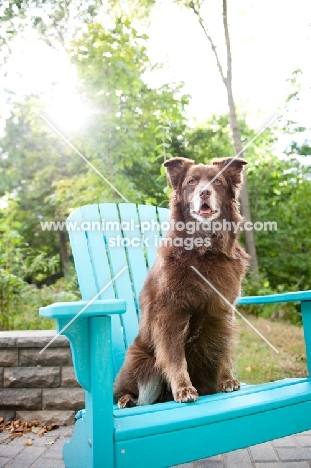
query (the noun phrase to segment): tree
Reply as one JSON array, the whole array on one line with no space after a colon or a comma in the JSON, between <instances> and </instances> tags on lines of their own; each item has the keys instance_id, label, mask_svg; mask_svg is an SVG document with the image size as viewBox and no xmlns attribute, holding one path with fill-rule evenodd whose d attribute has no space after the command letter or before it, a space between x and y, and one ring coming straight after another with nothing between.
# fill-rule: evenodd
<instances>
[{"instance_id":1,"label":"tree","mask_svg":"<svg viewBox=\"0 0 311 468\"><path fill-rule=\"evenodd\" d=\"M250 192L250 197L253 209L252 218L254 223L272 221L277 223L277 230L260 230L256 232L257 242L257 247L261 268L273 289L279 291L291 291L310 288L311 269L309 255L311 248L311 231L307 207L311 196L311 171L310 166L303 164L293 157L289 157L285 159L279 159L271 154L264 157L259 160L249 168Z\"/></svg>"},{"instance_id":2,"label":"tree","mask_svg":"<svg viewBox=\"0 0 311 468\"><path fill-rule=\"evenodd\" d=\"M165 186L165 177L159 176L164 152L169 156L170 141L167 129L185 127L184 110L188 97L180 94L180 87L167 85L154 89L146 85L141 76L148 69L149 63L145 48L146 36L139 35L126 18L119 18L109 29L97 24L91 24L84 36L73 43L71 51L72 61L77 68L80 79L80 93L88 102L93 111L88 122L79 134L70 136L76 146L98 170L117 187L129 201L157 204L168 200L163 190ZM63 274L68 270L67 240L64 232L41 231L40 221L63 221L74 208L87 204L122 200L40 117L40 113L45 114L44 96L28 96L13 105L10 116L7 120L3 136L0 140L0 196L12 192L17 202L15 215L19 223L19 233L28 245L37 252L43 252L50 256L60 254Z\"/></svg>"},{"instance_id":3,"label":"tree","mask_svg":"<svg viewBox=\"0 0 311 468\"><path fill-rule=\"evenodd\" d=\"M20 222L16 219L17 209L17 199L13 196L0 197L0 328L5 330L11 329L14 321L14 316L19 314L21 308L25 309L26 304L22 302L24 295L31 293L35 290L28 283L30 278L38 282L56 273L59 267L59 260L56 256L52 257L43 252L38 252L31 248L22 237L20 233Z\"/></svg>"},{"instance_id":4,"label":"tree","mask_svg":"<svg viewBox=\"0 0 311 468\"><path fill-rule=\"evenodd\" d=\"M147 85L143 79L143 74L151 68L146 51L147 36L140 34L133 28L129 19L122 17L116 19L112 27L108 29L99 24L90 25L87 33L78 41L74 43L71 53L73 62L77 67L78 75L81 80L81 90L94 112L79 139L79 144L85 153L109 179L117 187L122 187L122 194L132 202L158 203L163 197L164 178L159 177L164 152L169 153L170 142L165 134L166 128L180 128L185 126L185 107L189 98L181 93L181 87L167 84L155 89ZM108 190L109 195L115 197L114 193Z\"/></svg>"},{"instance_id":5,"label":"tree","mask_svg":"<svg viewBox=\"0 0 311 468\"><path fill-rule=\"evenodd\" d=\"M265 294L265 288L270 288L270 292L294 291L298 289L310 289L311 268L309 257L311 249L311 228L309 220L309 211L305 208L310 204L311 194L311 166L304 163L303 157L297 160L293 152L289 155L279 159L275 154L274 144L276 139L274 130L268 129L257 138L257 144L248 148L248 161L250 162L248 172L252 220L256 227L256 244L260 267L260 276L263 280L262 294ZM214 116L199 128L186 129L181 138L173 136L172 147L173 154L185 157L194 157L197 162L208 163L213 156L230 154L232 147L232 143L229 138L230 128L228 115ZM248 127L244 119L239 119L239 126L243 140L250 140L256 135L255 131ZM255 289L246 291L251 294L258 294L258 281ZM265 225L266 222L277 223L273 225Z\"/></svg>"},{"instance_id":6,"label":"tree","mask_svg":"<svg viewBox=\"0 0 311 468\"><path fill-rule=\"evenodd\" d=\"M6 121L4 135L0 140L0 196L11 193L17 201L15 218L19 223L19 232L26 242L34 251L43 252L50 256L60 254L63 274L68 268L68 259L66 253L64 238L61 232L41 231L40 221L54 220L63 221L70 211L68 206L66 214L61 213L55 199L55 185L58 181L71 177L74 182L76 174L83 173L85 166L83 162L73 156L73 150L67 145L45 125L39 115L42 110L42 101L37 97L31 96L26 98L24 102L16 103L13 107L11 114Z\"/></svg>"},{"instance_id":7,"label":"tree","mask_svg":"<svg viewBox=\"0 0 311 468\"><path fill-rule=\"evenodd\" d=\"M226 74L225 72L219 58L216 46L212 38L200 12L200 8L203 2L200 0L182 1L185 6L193 10L204 33L209 42L217 63L217 66L226 90L229 109L230 120L230 124L234 146L235 154L243 158L243 152L241 140L241 136L238 123L232 85L232 59L231 48L228 24L228 19L227 0L223 0L223 23L226 48L227 61L226 66ZM256 276L258 273L258 263L254 236L253 231L245 232L246 248L251 258L251 268ZM251 220L247 183L246 171L244 171L244 181L241 192L241 210L243 215L247 220Z\"/></svg>"}]
</instances>

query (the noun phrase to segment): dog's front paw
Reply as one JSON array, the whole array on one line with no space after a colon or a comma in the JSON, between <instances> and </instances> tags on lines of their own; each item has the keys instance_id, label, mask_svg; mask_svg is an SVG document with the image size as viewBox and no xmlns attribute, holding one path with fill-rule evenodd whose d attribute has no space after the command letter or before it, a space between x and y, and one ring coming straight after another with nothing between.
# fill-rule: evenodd
<instances>
[{"instance_id":1,"label":"dog's front paw","mask_svg":"<svg viewBox=\"0 0 311 468\"><path fill-rule=\"evenodd\" d=\"M230 392L235 391L240 389L240 382L234 378L233 377L229 379L224 379L219 385L219 389L217 389L221 392Z\"/></svg>"},{"instance_id":2,"label":"dog's front paw","mask_svg":"<svg viewBox=\"0 0 311 468\"><path fill-rule=\"evenodd\" d=\"M133 407L137 405L137 401L133 395L129 394L123 394L118 400L118 406L120 409Z\"/></svg>"},{"instance_id":3,"label":"dog's front paw","mask_svg":"<svg viewBox=\"0 0 311 468\"><path fill-rule=\"evenodd\" d=\"M179 403L184 402L192 402L198 400L199 396L197 390L192 386L188 386L186 387L182 387L178 389L174 392L174 400Z\"/></svg>"}]
</instances>

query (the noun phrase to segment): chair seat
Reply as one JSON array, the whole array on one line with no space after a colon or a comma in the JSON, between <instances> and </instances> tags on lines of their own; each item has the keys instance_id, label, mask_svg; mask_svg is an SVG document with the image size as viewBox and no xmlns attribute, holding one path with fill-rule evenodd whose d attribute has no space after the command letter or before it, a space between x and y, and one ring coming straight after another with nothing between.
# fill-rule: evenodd
<instances>
[{"instance_id":1,"label":"chair seat","mask_svg":"<svg viewBox=\"0 0 311 468\"><path fill-rule=\"evenodd\" d=\"M285 379L280 381L258 385L243 385L239 391L230 393L221 393L201 397L197 402L180 404L175 402L162 403L125 409L114 409L115 431L115 437L116 441L128 440L132 438L144 437L152 435L204 425L271 410L284 406L293 405L305 401L311 401L311 379Z\"/></svg>"},{"instance_id":2,"label":"chair seat","mask_svg":"<svg viewBox=\"0 0 311 468\"><path fill-rule=\"evenodd\" d=\"M277 382L253 386L245 386L239 391L229 394L217 394L200 398L196 403L180 404L174 402L114 411L115 435L115 451L117 466L121 468L148 466L148 468L162 468L201 459L245 447L306 430L310 427L311 401L311 379L287 379Z\"/></svg>"}]
</instances>

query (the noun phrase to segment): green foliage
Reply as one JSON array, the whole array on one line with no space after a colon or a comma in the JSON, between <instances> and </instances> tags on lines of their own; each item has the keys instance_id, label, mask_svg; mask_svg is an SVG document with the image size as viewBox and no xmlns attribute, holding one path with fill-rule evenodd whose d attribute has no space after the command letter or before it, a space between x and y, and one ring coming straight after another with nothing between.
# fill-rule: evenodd
<instances>
[{"instance_id":1,"label":"green foliage","mask_svg":"<svg viewBox=\"0 0 311 468\"><path fill-rule=\"evenodd\" d=\"M27 279L32 278L37 281L41 281L56 273L59 267L59 260L57 256L48 258L45 252L36 252L26 244L19 232L20 227L20 223L14 219L17 202L14 198L4 197L0 201L1 202L0 215L0 310L1 314L0 319L1 329L10 329L18 319L22 313L27 315L27 309L35 299L38 304L38 297L37 288L33 285L28 284ZM28 328L27 324L22 324Z\"/></svg>"},{"instance_id":2,"label":"green foliage","mask_svg":"<svg viewBox=\"0 0 311 468\"><path fill-rule=\"evenodd\" d=\"M311 141L308 139L304 139L306 140L301 143L299 143L295 141L292 141L286 151L286 153L290 154L294 154L302 156L311 156Z\"/></svg>"},{"instance_id":3,"label":"green foliage","mask_svg":"<svg viewBox=\"0 0 311 468\"><path fill-rule=\"evenodd\" d=\"M86 2L79 0L68 0L61 2L58 0L30 0L11 0L8 2L3 2L0 6L0 47L7 58L11 46L12 40L17 36L21 37L30 32L35 32L40 39L53 48L65 47L73 36L75 36L87 24L93 21L94 17L103 9L103 4L102 0L93 0Z\"/></svg>"},{"instance_id":4,"label":"green foliage","mask_svg":"<svg viewBox=\"0 0 311 468\"><path fill-rule=\"evenodd\" d=\"M192 158L198 163L208 163L214 158L235 156L231 135L231 130L229 122L229 116L225 114L223 115L213 115L204 125L190 129L177 129L178 133L174 132L172 141L173 151L176 155ZM264 159L271 154L273 144L277 138L270 129L267 129L256 138L256 143L248 148L243 155L250 165ZM246 117L241 115L238 122L241 135L242 144L245 145L255 137L256 132L246 124Z\"/></svg>"},{"instance_id":5,"label":"green foliage","mask_svg":"<svg viewBox=\"0 0 311 468\"><path fill-rule=\"evenodd\" d=\"M181 87L168 85L154 89L144 83L143 76L151 67L146 51L147 36L139 34L131 25L129 19L117 18L114 25L108 30L97 24L90 25L87 34L73 44L71 55L81 80L81 88L94 112L94 117L89 119L88 123L80 137L79 146L83 148L84 153L109 180L117 187L122 187L122 194L132 202L156 203L162 200L165 180L158 178L163 160L170 155L170 133L172 128L185 126L185 107L188 102L188 97L181 94ZM110 198L116 196L111 189L107 189L106 196ZM146 184L146 179L153 180L153 183ZM126 177L127 181L126 187L123 182Z\"/></svg>"},{"instance_id":6,"label":"green foliage","mask_svg":"<svg viewBox=\"0 0 311 468\"><path fill-rule=\"evenodd\" d=\"M11 302L10 307L8 310L8 319L7 326L1 328L15 330L42 329L55 329L56 322L48 319L43 319L38 314L38 309L56 302L65 302L76 301L80 299L80 296L78 292L70 290L71 281L68 281L68 279L62 278L54 284L50 286L43 286L42 288L38 288L33 285L25 284L14 302Z\"/></svg>"},{"instance_id":7,"label":"green foliage","mask_svg":"<svg viewBox=\"0 0 311 468\"><path fill-rule=\"evenodd\" d=\"M262 317L266 319L287 321L293 324L301 324L301 317L300 304L290 303L275 304L267 304L257 305L239 306L239 310L243 313L255 315L257 317ZM271 285L267 277L264 273L260 272L258 277L254 278L251 274L248 273L243 283L242 296L263 296L280 293L289 292L289 284L278 284L274 289ZM296 291L300 289L297 285L291 285L292 291Z\"/></svg>"},{"instance_id":8,"label":"green foliage","mask_svg":"<svg viewBox=\"0 0 311 468\"><path fill-rule=\"evenodd\" d=\"M269 157L249 167L248 176L253 223L259 222L273 221L277 223L277 231L255 231L256 244L261 268L267 276L273 288L277 288L279 284L284 284L288 290L311 288L311 264L310 260L311 242L309 215L307 208L311 194L311 169L294 159L281 160L276 157Z\"/></svg>"},{"instance_id":9,"label":"green foliage","mask_svg":"<svg viewBox=\"0 0 311 468\"><path fill-rule=\"evenodd\" d=\"M21 236L30 247L36 251L43 251L49 256L54 256L58 251L58 237L56 232L41 232L39 221L53 219L59 216L54 204L46 202L53 192L53 185L55 180L60 179L77 170L77 164L72 163L72 152L63 141L47 129L39 115L41 110L37 99L32 97L14 107L11 116L7 119L4 136L0 141L0 175L0 197L7 193L13 193L16 200L14 207L15 212L15 219L19 224L19 232Z\"/></svg>"},{"instance_id":10,"label":"green foliage","mask_svg":"<svg viewBox=\"0 0 311 468\"><path fill-rule=\"evenodd\" d=\"M119 18L109 30L98 24L92 24L83 38L72 45L71 56L80 76L80 92L93 111L88 123L80 134L75 136L74 143L103 177L107 178L130 201L158 204L168 199L164 192L166 181L160 174L160 168L164 159L171 156L169 151L171 130L185 125L184 109L187 102L187 96L182 96L180 87L165 85L157 89L148 88L141 75L150 68L145 46L146 36L138 34L127 19ZM16 218L19 222L19 232L31 248L53 257L63 251L58 247L61 240L58 233L40 230L40 221L54 220L63 221L74 208L85 204L109 201L121 201L119 195L56 134L47 126L40 116L45 110L39 97L32 96L13 106L11 116L7 119L4 136L0 142L0 196L7 192L17 194ZM62 258L62 270L66 270L66 259Z\"/></svg>"}]
</instances>

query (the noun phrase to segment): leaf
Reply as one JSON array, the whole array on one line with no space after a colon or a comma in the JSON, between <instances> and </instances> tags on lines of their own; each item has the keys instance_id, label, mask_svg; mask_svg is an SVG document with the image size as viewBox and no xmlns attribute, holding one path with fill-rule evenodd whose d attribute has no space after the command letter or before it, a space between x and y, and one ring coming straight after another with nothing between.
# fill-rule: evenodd
<instances>
[{"instance_id":1,"label":"leaf","mask_svg":"<svg viewBox=\"0 0 311 468\"><path fill-rule=\"evenodd\" d=\"M36 434L38 433L39 429L38 427L32 427L31 431Z\"/></svg>"},{"instance_id":2,"label":"leaf","mask_svg":"<svg viewBox=\"0 0 311 468\"><path fill-rule=\"evenodd\" d=\"M27 446L32 446L33 444L33 443L32 439L28 439L26 440L24 445Z\"/></svg>"},{"instance_id":3,"label":"leaf","mask_svg":"<svg viewBox=\"0 0 311 468\"><path fill-rule=\"evenodd\" d=\"M58 428L59 426L58 424L54 423L47 425L46 428L47 431L51 431Z\"/></svg>"},{"instance_id":4,"label":"leaf","mask_svg":"<svg viewBox=\"0 0 311 468\"><path fill-rule=\"evenodd\" d=\"M160 172L162 176L165 176L166 175L166 171L165 167L161 165L160 168Z\"/></svg>"},{"instance_id":5,"label":"leaf","mask_svg":"<svg viewBox=\"0 0 311 468\"><path fill-rule=\"evenodd\" d=\"M41 428L41 430L40 428L37 434L40 438L41 437L45 434L46 430L45 428Z\"/></svg>"},{"instance_id":6,"label":"leaf","mask_svg":"<svg viewBox=\"0 0 311 468\"><path fill-rule=\"evenodd\" d=\"M21 426L15 428L15 432L22 432L23 434L24 430L24 426L21 425Z\"/></svg>"}]
</instances>

